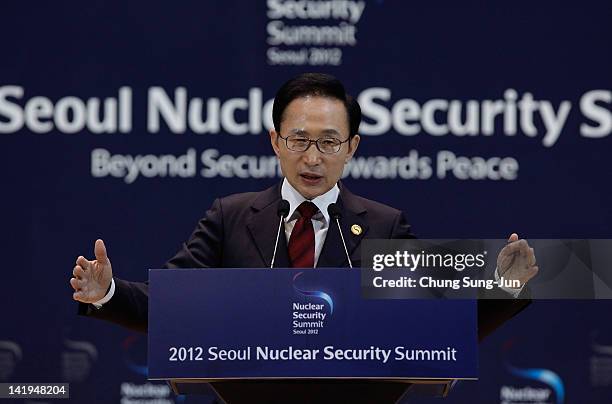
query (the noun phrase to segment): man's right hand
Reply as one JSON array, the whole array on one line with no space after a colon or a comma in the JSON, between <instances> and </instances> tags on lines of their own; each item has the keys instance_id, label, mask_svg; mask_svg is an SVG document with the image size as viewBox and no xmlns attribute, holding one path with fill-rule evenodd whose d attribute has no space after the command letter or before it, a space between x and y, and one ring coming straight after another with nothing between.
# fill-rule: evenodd
<instances>
[{"instance_id":1,"label":"man's right hand","mask_svg":"<svg viewBox=\"0 0 612 404\"><path fill-rule=\"evenodd\" d=\"M94 249L95 259L91 261L81 256L77 257L76 264L73 270L73 278L70 279L70 284L75 291L72 296L74 300L85 303L93 303L102 299L105 295L111 283L112 277L112 269L110 261L108 257L104 243L101 239L96 240Z\"/></svg>"}]
</instances>

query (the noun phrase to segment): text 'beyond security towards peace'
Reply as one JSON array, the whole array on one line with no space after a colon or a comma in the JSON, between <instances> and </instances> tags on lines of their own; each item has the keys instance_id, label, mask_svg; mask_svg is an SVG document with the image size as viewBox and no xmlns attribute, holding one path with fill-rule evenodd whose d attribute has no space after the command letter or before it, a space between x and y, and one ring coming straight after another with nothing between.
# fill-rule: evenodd
<instances>
[{"instance_id":1,"label":"text 'beyond security towards peace'","mask_svg":"<svg viewBox=\"0 0 612 404\"><path fill-rule=\"evenodd\" d=\"M199 176L205 178L276 178L282 175L277 157L273 155L241 155L221 154L218 149L205 149L198 155L195 148L189 148L184 154L178 155L170 154L156 155L152 154L140 155L112 154L108 149L98 148L91 151L91 175L95 178L120 178L127 184L131 184L140 178L193 178ZM366 179L385 179L426 180L430 178L468 180L514 180L518 177L519 163L514 157L502 157L458 156L447 149L437 152L435 157L421 156L417 150L410 150L406 156L358 156L349 161L343 173L343 178Z\"/></svg>"}]
</instances>

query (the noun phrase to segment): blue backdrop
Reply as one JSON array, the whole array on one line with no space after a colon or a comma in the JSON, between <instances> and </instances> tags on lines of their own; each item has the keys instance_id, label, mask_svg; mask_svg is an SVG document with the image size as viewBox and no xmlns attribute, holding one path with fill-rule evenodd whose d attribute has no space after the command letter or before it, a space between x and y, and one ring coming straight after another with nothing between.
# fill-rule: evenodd
<instances>
[{"instance_id":1,"label":"blue backdrop","mask_svg":"<svg viewBox=\"0 0 612 404\"><path fill-rule=\"evenodd\" d=\"M148 3L107 1L47 3L23 2L2 5L0 83L0 171L3 177L1 245L4 259L1 291L0 381L70 381L75 402L116 402L123 398L167 397L168 391L146 385L146 339L110 325L77 317L68 281L77 255L92 256L94 239L104 238L117 276L143 281L148 267L158 267L173 255L216 196L261 189L279 181L266 130L271 99L280 84L300 72L319 71L335 74L360 101L364 112L361 145L344 181L353 192L404 209L415 233L424 238L502 238L515 231L525 238L609 238L612 224L609 156L612 144L612 56L610 50L612 6L606 1L514 3L463 2L447 4L391 0L363 1L272 0L253 2L229 1L219 2ZM515 402L524 394L541 394L543 402L612 402L612 327L609 320L610 301L538 302L481 344L481 382L461 383L447 402Z\"/></svg>"}]
</instances>

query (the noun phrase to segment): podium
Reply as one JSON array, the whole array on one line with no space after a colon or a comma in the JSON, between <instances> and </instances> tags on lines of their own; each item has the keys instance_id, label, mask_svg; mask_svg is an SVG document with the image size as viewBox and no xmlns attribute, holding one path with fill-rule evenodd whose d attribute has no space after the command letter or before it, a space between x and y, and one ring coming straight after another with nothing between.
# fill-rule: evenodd
<instances>
[{"instance_id":1,"label":"podium","mask_svg":"<svg viewBox=\"0 0 612 404\"><path fill-rule=\"evenodd\" d=\"M225 269L152 269L149 273L149 315L148 350L149 380L167 380L176 394L198 394L212 387L223 402L397 402L408 395L417 394L446 396L455 381L478 379L478 363L476 302L469 300L429 300L363 299L360 269Z\"/></svg>"}]
</instances>

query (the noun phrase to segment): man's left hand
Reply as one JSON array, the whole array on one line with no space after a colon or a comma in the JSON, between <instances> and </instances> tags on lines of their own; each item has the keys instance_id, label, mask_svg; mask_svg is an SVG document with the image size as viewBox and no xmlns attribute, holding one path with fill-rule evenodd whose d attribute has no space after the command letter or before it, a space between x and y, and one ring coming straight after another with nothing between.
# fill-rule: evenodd
<instances>
[{"instance_id":1,"label":"man's left hand","mask_svg":"<svg viewBox=\"0 0 612 404\"><path fill-rule=\"evenodd\" d=\"M503 277L510 280L518 280L522 286L538 273L538 268L534 251L524 239L520 240L517 234L513 233L508 240L508 243L500 252L497 259L497 266L498 274Z\"/></svg>"}]
</instances>

